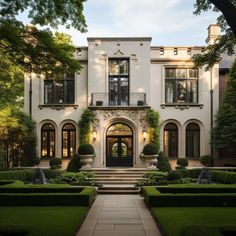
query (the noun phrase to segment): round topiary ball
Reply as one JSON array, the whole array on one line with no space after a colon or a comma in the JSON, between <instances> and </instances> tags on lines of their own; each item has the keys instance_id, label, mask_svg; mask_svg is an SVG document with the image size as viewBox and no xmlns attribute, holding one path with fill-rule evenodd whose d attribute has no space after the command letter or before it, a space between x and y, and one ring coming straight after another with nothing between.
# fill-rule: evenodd
<instances>
[{"instance_id":1,"label":"round topiary ball","mask_svg":"<svg viewBox=\"0 0 236 236\"><path fill-rule=\"evenodd\" d=\"M184 167L188 166L188 160L185 158L178 158L177 161L177 165L182 166L180 167Z\"/></svg>"},{"instance_id":2,"label":"round topiary ball","mask_svg":"<svg viewBox=\"0 0 236 236\"><path fill-rule=\"evenodd\" d=\"M80 145L78 149L78 154L81 155L79 154L84 155L94 155L95 153L94 148L91 144L87 143L84 143Z\"/></svg>"},{"instance_id":3,"label":"round topiary ball","mask_svg":"<svg viewBox=\"0 0 236 236\"><path fill-rule=\"evenodd\" d=\"M157 155L158 153L158 147L157 145L153 143L148 143L150 144L146 144L143 148L142 154L143 153L145 155Z\"/></svg>"}]
</instances>

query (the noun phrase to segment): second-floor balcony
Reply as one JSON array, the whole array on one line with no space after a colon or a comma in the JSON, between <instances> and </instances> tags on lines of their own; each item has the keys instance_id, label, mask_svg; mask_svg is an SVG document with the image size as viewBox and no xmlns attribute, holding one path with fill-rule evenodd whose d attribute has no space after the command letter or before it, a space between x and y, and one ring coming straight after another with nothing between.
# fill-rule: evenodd
<instances>
[{"instance_id":1,"label":"second-floor balcony","mask_svg":"<svg viewBox=\"0 0 236 236\"><path fill-rule=\"evenodd\" d=\"M146 101L146 93L93 93L92 92L91 97L90 107L147 107L148 105Z\"/></svg>"}]
</instances>

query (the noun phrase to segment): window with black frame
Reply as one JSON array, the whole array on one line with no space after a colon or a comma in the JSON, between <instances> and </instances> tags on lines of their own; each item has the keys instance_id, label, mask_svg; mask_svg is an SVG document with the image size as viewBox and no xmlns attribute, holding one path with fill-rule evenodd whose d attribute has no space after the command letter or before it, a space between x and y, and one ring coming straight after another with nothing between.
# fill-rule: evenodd
<instances>
[{"instance_id":1,"label":"window with black frame","mask_svg":"<svg viewBox=\"0 0 236 236\"><path fill-rule=\"evenodd\" d=\"M61 78L62 79L45 79L44 82L44 104L74 104L75 85L74 72L64 74Z\"/></svg>"},{"instance_id":2,"label":"window with black frame","mask_svg":"<svg viewBox=\"0 0 236 236\"><path fill-rule=\"evenodd\" d=\"M62 154L63 158L70 158L75 154L76 150L76 130L74 125L72 124L65 124L62 129Z\"/></svg>"},{"instance_id":3,"label":"window with black frame","mask_svg":"<svg viewBox=\"0 0 236 236\"><path fill-rule=\"evenodd\" d=\"M166 68L165 71L165 102L168 103L188 103L197 104L198 102L198 70L193 68L189 69L183 68Z\"/></svg>"},{"instance_id":4,"label":"window with black frame","mask_svg":"<svg viewBox=\"0 0 236 236\"><path fill-rule=\"evenodd\" d=\"M195 123L191 123L187 125L186 130L186 157L191 158L199 158L200 156L200 130L199 126Z\"/></svg>"},{"instance_id":5,"label":"window with black frame","mask_svg":"<svg viewBox=\"0 0 236 236\"><path fill-rule=\"evenodd\" d=\"M45 124L44 124L41 129L41 157L49 157L47 158L55 157L55 129L53 125L49 123Z\"/></svg>"},{"instance_id":6,"label":"window with black frame","mask_svg":"<svg viewBox=\"0 0 236 236\"><path fill-rule=\"evenodd\" d=\"M127 59L109 59L109 105L114 106L125 106L129 104L129 60Z\"/></svg>"}]
</instances>

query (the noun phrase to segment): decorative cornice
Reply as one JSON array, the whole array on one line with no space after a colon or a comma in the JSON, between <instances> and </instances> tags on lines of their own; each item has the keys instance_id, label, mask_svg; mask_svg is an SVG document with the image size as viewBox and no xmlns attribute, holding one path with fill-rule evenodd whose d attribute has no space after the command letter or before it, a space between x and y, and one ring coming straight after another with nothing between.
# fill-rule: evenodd
<instances>
[{"instance_id":1,"label":"decorative cornice","mask_svg":"<svg viewBox=\"0 0 236 236\"><path fill-rule=\"evenodd\" d=\"M161 108L164 109L167 107L170 107L181 110L181 111L186 110L193 107L200 107L198 108L202 109L204 105L202 104L196 104L186 103L182 104L178 103L174 103L172 104L161 104Z\"/></svg>"},{"instance_id":2,"label":"decorative cornice","mask_svg":"<svg viewBox=\"0 0 236 236\"><path fill-rule=\"evenodd\" d=\"M74 107L72 108L77 109L78 107L78 105L76 104L50 104L46 105L40 105L38 106L40 110L41 109L46 108L50 108L54 110L62 110L68 107Z\"/></svg>"}]
</instances>

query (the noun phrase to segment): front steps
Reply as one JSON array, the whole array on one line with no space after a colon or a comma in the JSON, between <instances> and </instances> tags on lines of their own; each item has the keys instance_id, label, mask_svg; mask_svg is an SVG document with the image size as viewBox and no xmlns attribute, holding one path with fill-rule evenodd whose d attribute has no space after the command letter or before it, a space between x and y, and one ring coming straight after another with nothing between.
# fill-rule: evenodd
<instances>
[{"instance_id":1,"label":"front steps","mask_svg":"<svg viewBox=\"0 0 236 236\"><path fill-rule=\"evenodd\" d=\"M139 182L138 181L143 179L143 174L149 171L151 171L145 168L94 168L90 171L95 174L95 180L98 187L97 189L97 193L102 194L136 194L140 193L140 188L135 185Z\"/></svg>"}]
</instances>

